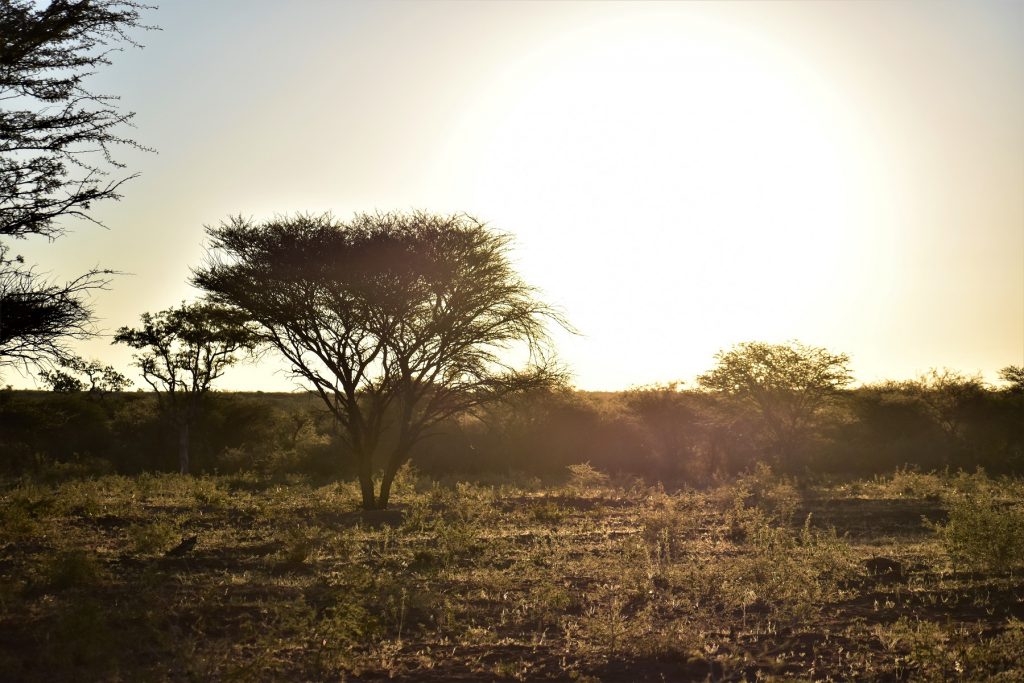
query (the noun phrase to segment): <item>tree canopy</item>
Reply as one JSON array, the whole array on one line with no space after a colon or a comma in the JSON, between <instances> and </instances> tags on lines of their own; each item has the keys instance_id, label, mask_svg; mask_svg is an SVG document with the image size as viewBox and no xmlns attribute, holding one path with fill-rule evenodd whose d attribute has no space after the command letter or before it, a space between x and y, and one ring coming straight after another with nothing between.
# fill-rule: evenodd
<instances>
[{"instance_id":1,"label":"tree canopy","mask_svg":"<svg viewBox=\"0 0 1024 683\"><path fill-rule=\"evenodd\" d=\"M537 299L536 291L517 276L508 257L510 238L465 215L439 216L425 213L356 215L350 222L340 222L329 214L282 217L258 224L239 217L207 230L213 242L205 265L194 272L193 282L217 301L239 308L261 326L263 337L289 361L297 377L318 394L343 427L348 449L357 462L365 507L385 507L394 473L408 459L412 446L443 420L514 392L555 383L563 376L552 360L546 326L550 322L566 325L558 312ZM380 449L387 449L379 499L374 492L374 456Z\"/></svg>"},{"instance_id":2,"label":"tree canopy","mask_svg":"<svg viewBox=\"0 0 1024 683\"><path fill-rule=\"evenodd\" d=\"M848 355L834 354L823 348L810 346L797 342L774 344L759 342L747 342L716 354L717 366L697 379L702 387L754 408L758 413L778 455L790 454L801 445L817 414L839 390L852 382Z\"/></svg>"}]
</instances>

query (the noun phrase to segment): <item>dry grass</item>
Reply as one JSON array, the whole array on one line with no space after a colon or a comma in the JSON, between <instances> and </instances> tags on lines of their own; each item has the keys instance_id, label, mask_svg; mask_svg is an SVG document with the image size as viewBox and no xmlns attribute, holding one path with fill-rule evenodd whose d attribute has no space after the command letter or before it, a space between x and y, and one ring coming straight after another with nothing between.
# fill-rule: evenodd
<instances>
[{"instance_id":1,"label":"dry grass","mask_svg":"<svg viewBox=\"0 0 1024 683\"><path fill-rule=\"evenodd\" d=\"M6 680L640 680L871 679L976 680L998 675L1024 677L1019 655L1024 642L1024 584L1017 556L990 533L981 547L963 545L1003 518L991 510L1016 510L1024 498L1020 481L907 473L838 488L803 488L764 469L715 490L670 492L637 484L617 485L591 468L580 467L567 487L439 485L406 473L399 482L394 511L365 514L356 509L358 494L349 484L316 488L297 479L284 484L247 477L112 476L48 486L20 483L4 488L0 505L0 668ZM165 552L191 535L199 538L193 550L169 558ZM990 501L971 509L969 500Z\"/></svg>"}]
</instances>

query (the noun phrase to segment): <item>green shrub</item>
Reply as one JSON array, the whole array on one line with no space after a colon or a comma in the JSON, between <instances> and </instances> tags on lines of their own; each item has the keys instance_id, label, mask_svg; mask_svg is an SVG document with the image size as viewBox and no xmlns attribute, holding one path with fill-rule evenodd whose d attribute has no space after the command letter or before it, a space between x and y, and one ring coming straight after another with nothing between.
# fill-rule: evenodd
<instances>
[{"instance_id":1,"label":"green shrub","mask_svg":"<svg viewBox=\"0 0 1024 683\"><path fill-rule=\"evenodd\" d=\"M745 619L752 606L777 618L803 619L812 614L823 601L835 597L841 584L858 575L859 568L850 545L833 531L813 528L809 515L801 529L795 530L757 507L750 508L738 507L733 512L733 525L739 553L728 562L691 566L689 579L696 590L705 592L699 598L714 605L728 613L742 613Z\"/></svg>"},{"instance_id":2,"label":"green shrub","mask_svg":"<svg viewBox=\"0 0 1024 683\"><path fill-rule=\"evenodd\" d=\"M947 523L934 524L924 519L925 524L934 530L955 567L998 571L1012 569L1024 562L1024 508L1019 505L1011 507L998 503L991 495L976 495L964 494L949 498L948 506L949 516Z\"/></svg>"},{"instance_id":3,"label":"green shrub","mask_svg":"<svg viewBox=\"0 0 1024 683\"><path fill-rule=\"evenodd\" d=\"M55 506L53 498L49 489L24 482L8 492L0 503L0 527L3 531L3 535L12 539L21 539L33 536L39 528L39 518L51 512Z\"/></svg>"},{"instance_id":4,"label":"green shrub","mask_svg":"<svg viewBox=\"0 0 1024 683\"><path fill-rule=\"evenodd\" d=\"M975 679L991 676L991 680L1019 681L1024 679L1024 659L1020 656L1024 649L1024 621L1011 617L1006 623L1002 632L972 647L965 648L962 668L966 674Z\"/></svg>"},{"instance_id":5,"label":"green shrub","mask_svg":"<svg viewBox=\"0 0 1024 683\"><path fill-rule=\"evenodd\" d=\"M742 475L735 484L737 498L743 496L745 505L763 509L781 522L787 524L792 522L796 509L800 502L800 495L791 479L774 473L769 465L759 462L752 472Z\"/></svg>"},{"instance_id":6,"label":"green shrub","mask_svg":"<svg viewBox=\"0 0 1024 683\"><path fill-rule=\"evenodd\" d=\"M886 626L875 626L875 633L886 649L896 654L895 661L897 678L911 677L916 680L931 681L945 681L953 677L956 663L954 649L949 646L949 633L935 622L917 620L912 622L903 615L893 624Z\"/></svg>"},{"instance_id":7,"label":"green shrub","mask_svg":"<svg viewBox=\"0 0 1024 683\"><path fill-rule=\"evenodd\" d=\"M103 502L98 488L93 481L89 480L68 481L59 487L55 496L62 511L68 513L85 517L97 516L103 512Z\"/></svg>"},{"instance_id":8,"label":"green shrub","mask_svg":"<svg viewBox=\"0 0 1024 683\"><path fill-rule=\"evenodd\" d=\"M447 569L474 555L480 548L480 536L478 527L469 523L458 521L443 522L435 526L435 546L443 565Z\"/></svg>"}]
</instances>

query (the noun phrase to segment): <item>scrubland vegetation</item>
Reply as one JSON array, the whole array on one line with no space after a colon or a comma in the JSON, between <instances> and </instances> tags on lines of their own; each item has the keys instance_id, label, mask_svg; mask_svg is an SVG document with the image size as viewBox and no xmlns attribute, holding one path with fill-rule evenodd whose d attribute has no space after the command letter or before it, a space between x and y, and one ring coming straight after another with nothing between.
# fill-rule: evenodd
<instances>
[{"instance_id":1,"label":"scrubland vegetation","mask_svg":"<svg viewBox=\"0 0 1024 683\"><path fill-rule=\"evenodd\" d=\"M978 466L995 475L1024 473L1024 393L1018 384L998 389L953 372L937 372L912 381L890 382L835 392L795 434L787 434L784 451L761 409L717 392L670 384L613 393L591 393L557 389L528 392L483 407L473 416L456 416L443 423L411 453L417 469L434 477L507 475L511 472L544 478L561 476L569 465L587 461L603 472L641 477L650 482L702 486L749 470L762 461L782 473L803 478L887 475L900 468L973 471ZM164 410L153 392L60 391L46 392L0 391L0 473L46 479L78 475L172 471L178 468L178 428L175 415ZM211 393L191 430L192 469L201 474L252 472L268 476L303 475L321 481L354 476L355 468L344 433L314 394Z\"/></svg>"},{"instance_id":2,"label":"scrubland vegetation","mask_svg":"<svg viewBox=\"0 0 1024 683\"><path fill-rule=\"evenodd\" d=\"M925 474L903 469L890 476L811 484L779 475L764 464L735 479L698 488L663 486L577 464L556 481L492 476L475 482L437 480L405 467L396 479L396 502L390 510L362 511L358 486L344 481L318 482L306 476L140 474L73 478L51 483L25 478L5 484L0 505L3 545L0 557L0 663L6 680L622 680L1019 680L1024 639L1024 484L1019 479L975 474Z\"/></svg>"},{"instance_id":3,"label":"scrubland vegetation","mask_svg":"<svg viewBox=\"0 0 1024 683\"><path fill-rule=\"evenodd\" d=\"M794 390L786 389L779 405L733 390L669 385L598 394L556 388L522 393L448 420L418 446L395 480L389 509L366 509L342 432L315 395L210 393L190 433L194 476L178 475L177 425L154 395L54 385L55 392L0 392L3 485L0 509L0 667L11 680L830 680L1020 680L1024 627L1024 493L1020 386L994 388L955 373L937 372L914 381L830 391L814 410L785 422Z\"/></svg>"},{"instance_id":4,"label":"scrubland vegetation","mask_svg":"<svg viewBox=\"0 0 1024 683\"><path fill-rule=\"evenodd\" d=\"M109 286L115 273L95 267L64 283L49 280L0 242L0 370L33 371L53 392L0 391L0 680L20 681L434 680L1024 680L1024 368L1005 367L1000 388L951 371L855 388L848 355L806 345L747 342L721 353L693 387L669 384L601 394L573 391L548 329L574 330L566 316L517 275L509 236L466 214L414 213L278 215L264 223L238 216L208 228L207 255L188 272L202 299L141 316L139 328L120 327L113 340L135 349L134 364L152 393L125 393L131 381L114 367L73 355L72 342L97 336L90 295ZM113 148L147 148L115 131L133 118L83 81L141 29L140 12L152 8L127 0L46 4L15 0L0 5L0 97L20 108L0 113L0 238L60 237L67 217L88 218L92 203L120 198ZM283 357L305 394L228 394L213 389L227 368L266 352Z\"/></svg>"}]
</instances>

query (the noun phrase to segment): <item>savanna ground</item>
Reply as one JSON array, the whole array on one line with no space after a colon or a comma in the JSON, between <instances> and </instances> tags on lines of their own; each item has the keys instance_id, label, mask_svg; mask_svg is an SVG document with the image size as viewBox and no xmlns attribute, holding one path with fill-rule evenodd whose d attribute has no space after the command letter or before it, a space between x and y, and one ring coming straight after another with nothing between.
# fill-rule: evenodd
<instances>
[{"instance_id":1,"label":"savanna ground","mask_svg":"<svg viewBox=\"0 0 1024 683\"><path fill-rule=\"evenodd\" d=\"M0 667L4 680L413 680L436 681L501 680L659 681L702 680L1024 680L1024 480L908 472L852 483L801 487L762 468L744 477L709 489L670 491L636 482L616 482L582 464L563 487L523 481L446 485L403 471L391 511L360 513L355 486L262 479L245 475L194 478L171 475L111 476L45 485L22 481L5 484L0 511ZM195 547L174 552L180 541L195 536Z\"/></svg>"}]
</instances>

